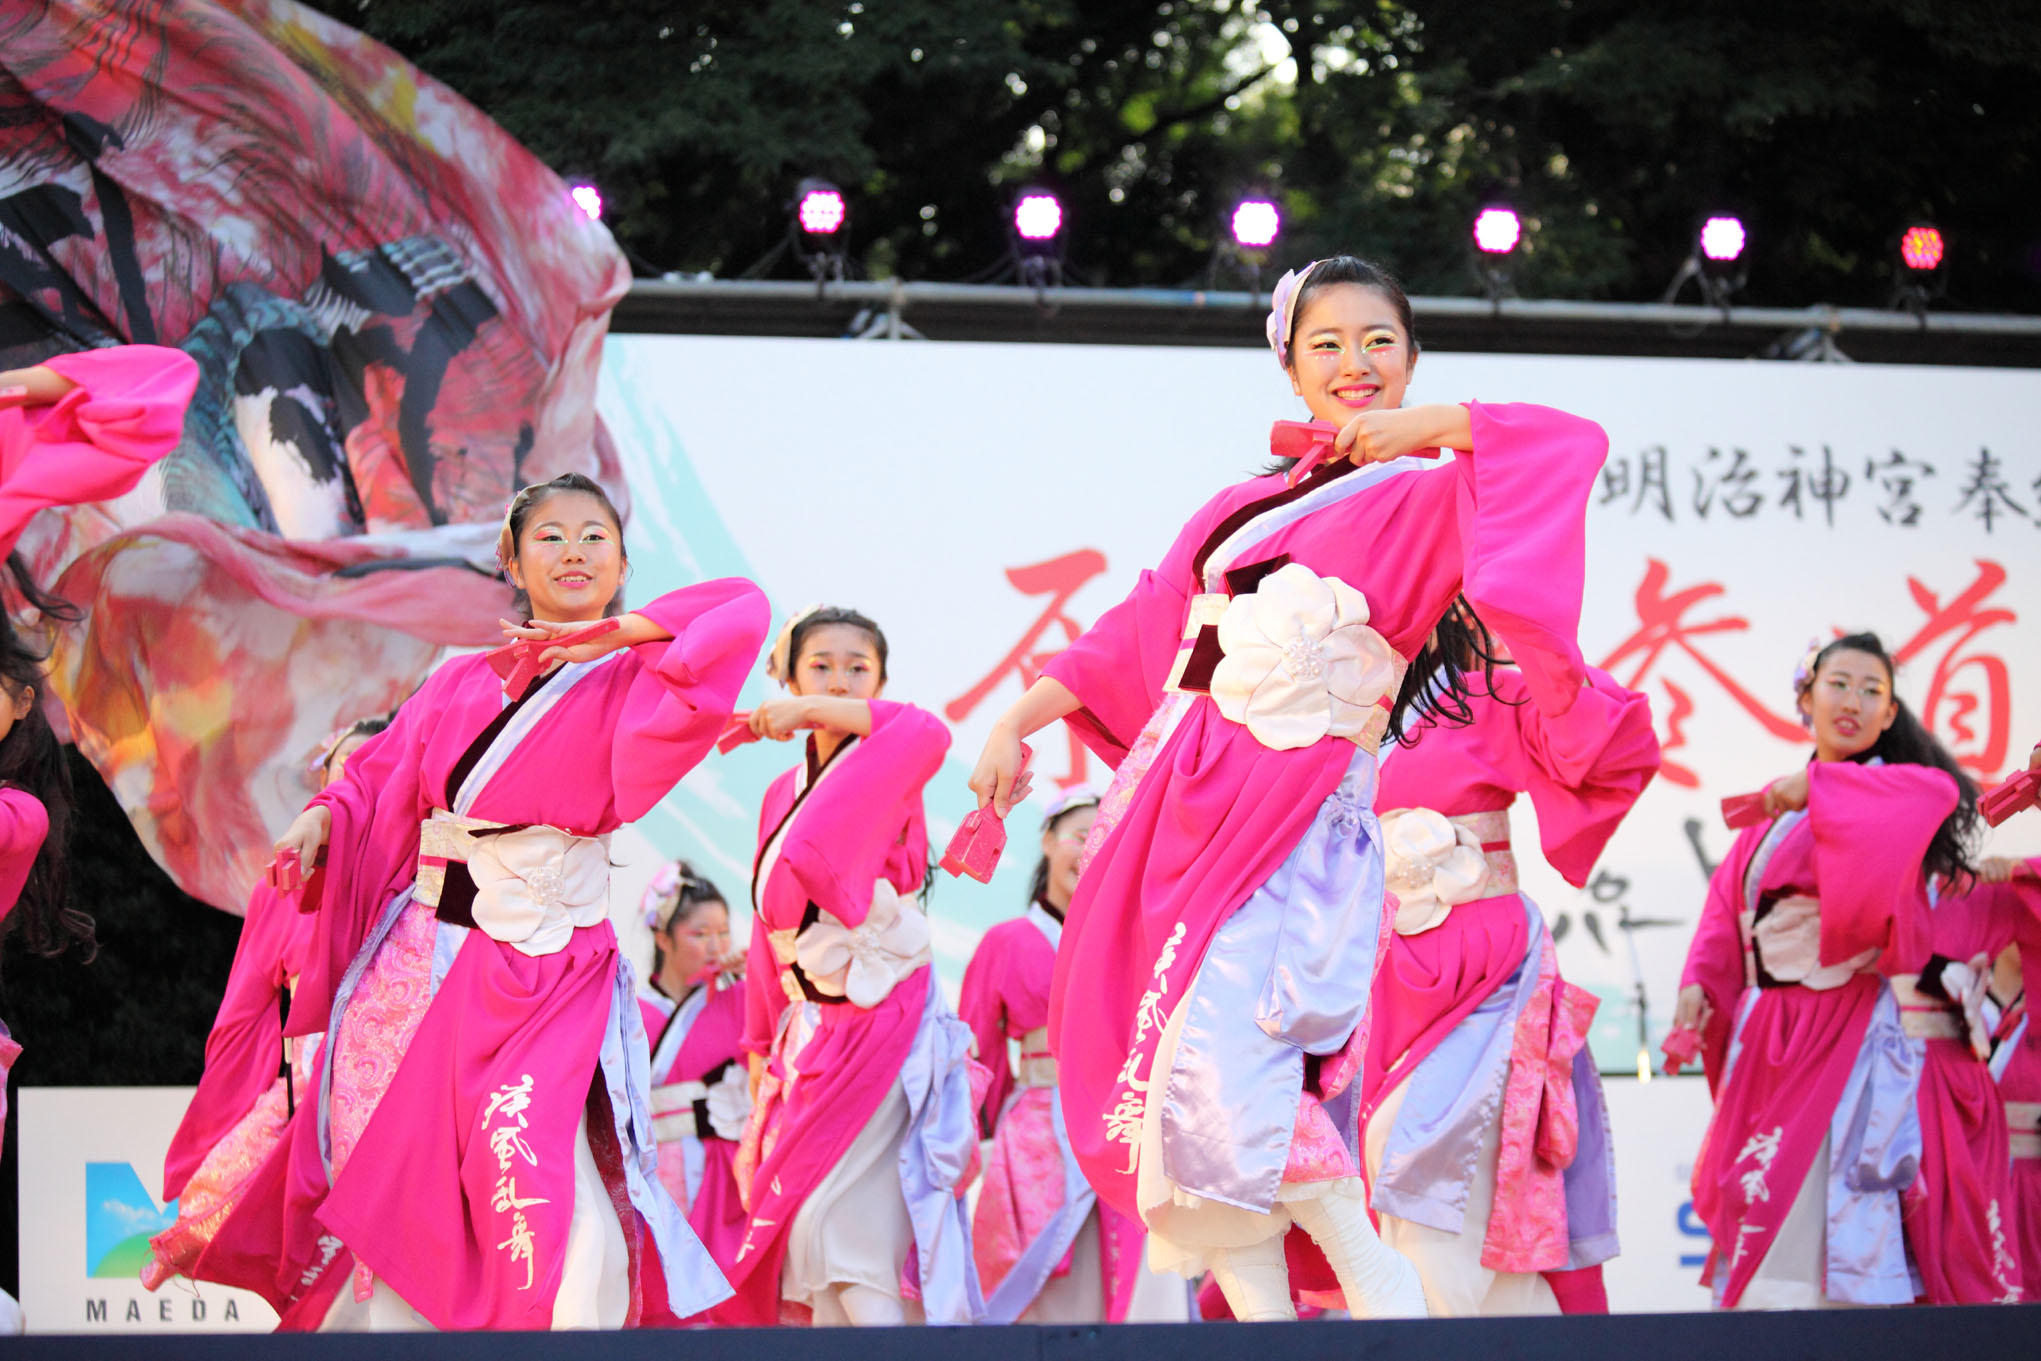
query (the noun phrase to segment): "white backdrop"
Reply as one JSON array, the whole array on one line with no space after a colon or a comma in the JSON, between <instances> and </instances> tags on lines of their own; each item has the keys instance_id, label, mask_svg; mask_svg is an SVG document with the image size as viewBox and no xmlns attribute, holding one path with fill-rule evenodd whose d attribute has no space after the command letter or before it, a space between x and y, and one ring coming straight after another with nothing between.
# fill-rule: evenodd
<instances>
[{"instance_id":1,"label":"white backdrop","mask_svg":"<svg viewBox=\"0 0 2041 1361\"><path fill-rule=\"evenodd\" d=\"M1716 802L1791 770L1807 752L1792 721L1790 674L1813 637L1870 627L1906 653L1899 690L1982 775L1996 776L2041 736L2041 649L2027 593L2041 568L2041 377L2029 372L1865 365L1430 354L1421 359L1410 400L1538 401L1592 416L1609 431L1612 455L1592 500L1583 651L1650 696L1669 763L1611 846L1589 891L1574 890L1525 854L1525 882L1553 922L1567 973L1605 996L1595 1044L1605 1067L1635 1067L1639 982L1661 1029L1711 863L1729 847ZM1265 461L1269 421L1304 414L1271 355L1249 350L616 336L606 349L602 409L625 449L635 507L630 533L637 596L700 576L744 572L768 589L778 614L818 599L858 607L879 620L893 644L890 694L950 716L957 741L928 798L939 837L968 806L962 780L991 721L1021 690L1015 648L1046 655L1117 600L1204 499ZM711 761L641 827L646 875L655 850L693 856L741 901L762 787L794 754L768 745ZM933 902L941 967L952 986L983 927L1021 909L1032 850L1023 820L993 889L943 878ZM1043 774L1104 780L1105 771L1052 731L1036 742ZM2021 819L1997 836L1994 849L2041 850L2041 818ZM1518 846L1536 846L1527 807L1515 812Z\"/></svg>"}]
</instances>

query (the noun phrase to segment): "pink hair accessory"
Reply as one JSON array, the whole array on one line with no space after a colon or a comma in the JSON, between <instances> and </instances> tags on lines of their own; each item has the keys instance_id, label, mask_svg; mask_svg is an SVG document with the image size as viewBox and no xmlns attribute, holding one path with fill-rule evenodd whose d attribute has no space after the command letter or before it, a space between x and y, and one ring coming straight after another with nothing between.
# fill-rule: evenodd
<instances>
[{"instance_id":1,"label":"pink hair accessory","mask_svg":"<svg viewBox=\"0 0 2041 1361\"><path fill-rule=\"evenodd\" d=\"M641 899L641 911L647 926L657 933L663 926L662 916L670 915L661 910L667 908L670 899L676 904L685 879L678 862L669 862L656 873Z\"/></svg>"},{"instance_id":2,"label":"pink hair accessory","mask_svg":"<svg viewBox=\"0 0 2041 1361\"><path fill-rule=\"evenodd\" d=\"M1819 636L1811 637L1807 650L1796 665L1793 674L1794 695L1798 712L1797 701L1811 683L1818 658L1824 645ZM1811 716L1801 711L1798 715L1802 727L1811 730L1812 724Z\"/></svg>"},{"instance_id":3,"label":"pink hair accessory","mask_svg":"<svg viewBox=\"0 0 2041 1361\"><path fill-rule=\"evenodd\" d=\"M1297 299L1304 281L1321 261L1314 260L1297 269L1286 272L1276 283L1271 293L1271 308L1265 324L1265 335L1280 364L1288 365L1288 342L1293 324Z\"/></svg>"}]
</instances>

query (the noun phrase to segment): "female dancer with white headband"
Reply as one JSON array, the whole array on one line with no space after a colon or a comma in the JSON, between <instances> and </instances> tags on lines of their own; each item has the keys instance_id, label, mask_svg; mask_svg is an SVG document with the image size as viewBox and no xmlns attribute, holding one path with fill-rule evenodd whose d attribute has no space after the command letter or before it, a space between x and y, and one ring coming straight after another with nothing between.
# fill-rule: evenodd
<instances>
[{"instance_id":1,"label":"female dancer with white headband","mask_svg":"<svg viewBox=\"0 0 2041 1361\"><path fill-rule=\"evenodd\" d=\"M928 923L919 902L930 869L922 792L949 747L949 732L930 712L882 698L889 648L876 623L852 610L813 606L791 617L774 644L769 670L789 692L752 710L751 731L781 741L806 732L804 760L770 785L763 804L753 882L754 921L747 972L746 1046L759 1087L737 1166L751 1220L729 1275L737 1295L716 1317L734 1323L812 1322L817 1325L976 1322L983 1315L961 1198L978 1151L971 1095L970 1031L956 1017L934 979Z\"/></svg>"},{"instance_id":2,"label":"female dancer with white headband","mask_svg":"<svg viewBox=\"0 0 2041 1361\"><path fill-rule=\"evenodd\" d=\"M531 654L506 680L479 654L443 664L277 842L312 875L304 891L321 915L321 940L301 979L289 1031L327 1030L315 1120L297 1119L272 1186L287 1248L265 1288L293 1326L533 1329L639 1326L697 1313L728 1295L724 1280L658 1179L646 1097L651 1082L631 978L607 915L610 832L647 812L714 745L770 623L767 602L752 583L730 578L683 588L623 614L625 557L619 517L598 484L574 473L523 489L510 503L498 556L519 594L520 620L505 627ZM231 1219L201 1263L231 1250ZM253 1223L251 1243L274 1243L276 1229ZM250 1201L234 1217L262 1217Z\"/></svg>"},{"instance_id":3,"label":"female dancer with white headband","mask_svg":"<svg viewBox=\"0 0 2041 1361\"><path fill-rule=\"evenodd\" d=\"M1185 526L1159 567L1060 656L994 727L970 786L1002 815L1013 801L1022 738L1062 716L1117 770L1091 837L1094 849L1065 926L1051 1001L1050 1036L1071 1146L1103 1201L1146 1222L1151 1266L1192 1275L1212 1269L1237 1318L1293 1318L1284 1237L1294 1223L1323 1252L1356 1314L1422 1315L1422 1286L1407 1260L1382 1245L1370 1223L1354 1147L1354 1096L1376 960L1387 932L1374 755L1385 732L1398 732L1432 676L1409 664L1461 589L1517 655L1528 688L1557 714L1569 710L1581 683L1572 667L1584 572L1584 505L1607 448L1593 423L1540 406L1400 406L1418 353L1407 298L1385 273L1341 256L1285 276L1276 288L1268 339L1333 454L1292 487L1274 475L1222 490ZM1437 658L1443 685L1458 685L1457 658Z\"/></svg>"},{"instance_id":4,"label":"female dancer with white headband","mask_svg":"<svg viewBox=\"0 0 2041 1361\"><path fill-rule=\"evenodd\" d=\"M751 1094L742 1042L745 1014L742 955L732 951L728 904L716 886L683 861L665 864L646 890L641 911L653 937L655 956L651 973L639 984L638 999L651 1052L652 1088L650 1098L660 1177L719 1266L727 1272L740 1246L748 1221L734 1177L737 1148L751 1112Z\"/></svg>"}]
</instances>

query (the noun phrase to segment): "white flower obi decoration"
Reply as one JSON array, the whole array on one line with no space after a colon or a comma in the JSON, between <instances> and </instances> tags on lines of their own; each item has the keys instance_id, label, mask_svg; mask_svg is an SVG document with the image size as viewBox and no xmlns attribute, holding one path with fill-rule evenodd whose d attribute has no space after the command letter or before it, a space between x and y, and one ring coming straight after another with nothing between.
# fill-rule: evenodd
<instances>
[{"instance_id":1,"label":"white flower obi decoration","mask_svg":"<svg viewBox=\"0 0 2041 1361\"><path fill-rule=\"evenodd\" d=\"M1379 704L1398 682L1398 657L1380 633L1368 626L1369 606L1362 593L1335 577L1322 578L1300 564L1290 562L1261 580L1256 590L1230 600L1217 627L1222 658L1213 671L1209 692L1223 716L1246 727L1265 746L1278 750L1304 748L1329 735L1354 740L1361 736Z\"/></svg>"},{"instance_id":2,"label":"white flower obi decoration","mask_svg":"<svg viewBox=\"0 0 2041 1361\"><path fill-rule=\"evenodd\" d=\"M721 1079L707 1088L706 1101L709 1126L715 1136L734 1142L742 1140L751 1115L753 1105L747 1065L733 1062L725 1071Z\"/></svg>"},{"instance_id":3,"label":"white flower obi decoration","mask_svg":"<svg viewBox=\"0 0 2041 1361\"><path fill-rule=\"evenodd\" d=\"M1986 1023L1983 1007L1987 994L1993 962L1988 955L1980 953L1967 962L1952 961L1945 966L1941 978L1942 988L1960 1012L1964 1038L1979 1061L1989 1061L1991 1055L1990 1030Z\"/></svg>"},{"instance_id":4,"label":"white flower obi decoration","mask_svg":"<svg viewBox=\"0 0 2041 1361\"><path fill-rule=\"evenodd\" d=\"M608 919L609 837L581 837L550 826L540 825L476 838L466 865L477 889L472 914L479 930L529 956L544 956L564 948L577 928L594 926Z\"/></svg>"},{"instance_id":5,"label":"white flower obi decoration","mask_svg":"<svg viewBox=\"0 0 2041 1361\"><path fill-rule=\"evenodd\" d=\"M864 922L854 929L824 911L819 920L802 929L796 942L796 961L818 991L831 996L840 995L859 1007L869 1009L879 1005L899 983L932 959L928 919L911 901L903 900L889 881L879 880L875 885L871 907Z\"/></svg>"},{"instance_id":6,"label":"white flower obi decoration","mask_svg":"<svg viewBox=\"0 0 2041 1361\"><path fill-rule=\"evenodd\" d=\"M1488 876L1488 863L1475 833L1429 808L1390 811L1381 818L1385 857L1385 884L1400 900L1394 924L1399 935L1415 935L1443 925L1454 906L1482 898Z\"/></svg>"}]
</instances>

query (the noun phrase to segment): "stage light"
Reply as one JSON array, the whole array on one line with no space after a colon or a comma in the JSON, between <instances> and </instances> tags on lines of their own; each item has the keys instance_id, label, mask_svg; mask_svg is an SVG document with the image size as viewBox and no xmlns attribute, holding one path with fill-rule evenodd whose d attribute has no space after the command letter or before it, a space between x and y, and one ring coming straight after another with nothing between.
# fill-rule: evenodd
<instances>
[{"instance_id":1,"label":"stage light","mask_svg":"<svg viewBox=\"0 0 2041 1361\"><path fill-rule=\"evenodd\" d=\"M1906 229L1901 238L1900 249L1902 260L1908 269L1924 274L1936 270L1944 259L1944 240L1938 229L1930 225L1914 225Z\"/></svg>"},{"instance_id":2,"label":"stage light","mask_svg":"<svg viewBox=\"0 0 2041 1361\"><path fill-rule=\"evenodd\" d=\"M592 220L600 220L604 206L602 195L594 184L583 182L574 184L569 189L569 195L573 202Z\"/></svg>"},{"instance_id":3,"label":"stage light","mask_svg":"<svg viewBox=\"0 0 2041 1361\"><path fill-rule=\"evenodd\" d=\"M1273 244L1280 232L1281 216L1277 205L1270 200L1249 198L1241 201L1234 210L1231 221L1231 231L1237 245L1246 249L1258 250L1265 249Z\"/></svg>"},{"instance_id":4,"label":"stage light","mask_svg":"<svg viewBox=\"0 0 2041 1361\"><path fill-rule=\"evenodd\" d=\"M843 194L834 186L818 180L803 181L797 207L798 221L801 229L811 237L832 237L843 228L847 219L847 205Z\"/></svg>"},{"instance_id":5,"label":"stage light","mask_svg":"<svg viewBox=\"0 0 2041 1361\"><path fill-rule=\"evenodd\" d=\"M1013 222L1016 233L1023 242L1041 244L1056 241L1062 227L1063 213L1060 202L1054 194L1041 190L1025 191L1016 201L1013 210Z\"/></svg>"},{"instance_id":6,"label":"stage light","mask_svg":"<svg viewBox=\"0 0 2041 1361\"><path fill-rule=\"evenodd\" d=\"M1706 259L1719 265L1732 264L1740 258L1746 246L1747 234L1743 222L1733 215L1717 215L1707 218L1700 229L1699 244L1701 253Z\"/></svg>"},{"instance_id":7,"label":"stage light","mask_svg":"<svg viewBox=\"0 0 2041 1361\"><path fill-rule=\"evenodd\" d=\"M1478 249L1486 254L1505 255L1513 252L1521 238L1521 224L1517 214L1507 206L1490 206L1481 210L1473 225L1473 236Z\"/></svg>"}]
</instances>

